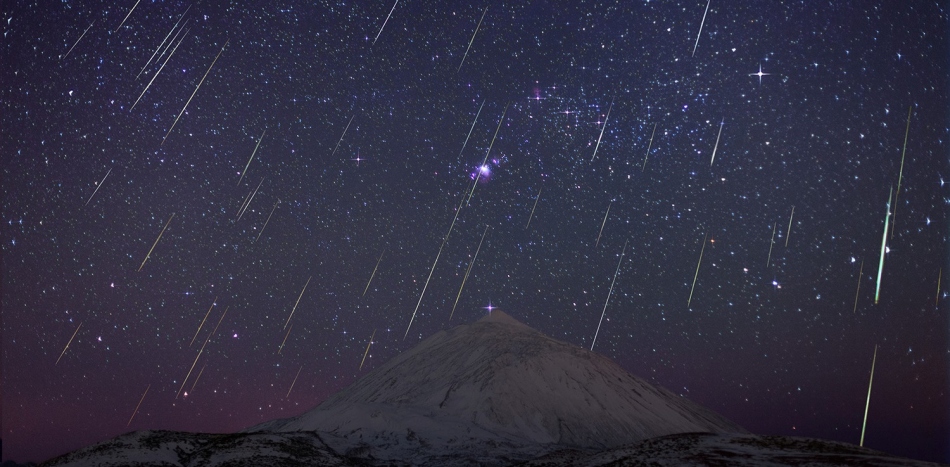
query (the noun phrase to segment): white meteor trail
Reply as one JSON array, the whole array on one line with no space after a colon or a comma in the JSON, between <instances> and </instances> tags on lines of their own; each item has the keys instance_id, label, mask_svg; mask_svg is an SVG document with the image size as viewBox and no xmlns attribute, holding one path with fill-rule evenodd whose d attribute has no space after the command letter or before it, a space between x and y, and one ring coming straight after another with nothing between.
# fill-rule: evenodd
<instances>
[{"instance_id":1,"label":"white meteor trail","mask_svg":"<svg viewBox=\"0 0 950 467\"><path fill-rule=\"evenodd\" d=\"M165 37L153 53L149 60L143 67L140 71L140 73L136 76L136 80L140 76L149 65L158 53L158 52L162 47L168 40L169 36L177 29L178 25L190 9L191 5L189 6ZM174 38L171 40L174 41ZM176 35L177 38L177 32Z\"/></svg>"},{"instance_id":2,"label":"white meteor trail","mask_svg":"<svg viewBox=\"0 0 950 467\"><path fill-rule=\"evenodd\" d=\"M240 221L246 211L264 181L264 177L258 185L247 200L239 214L235 222Z\"/></svg>"},{"instance_id":3,"label":"white meteor trail","mask_svg":"<svg viewBox=\"0 0 950 467\"><path fill-rule=\"evenodd\" d=\"M135 102L130 108L130 113L147 91L168 62L174 54L178 47L184 39L190 29L184 33L182 37L176 44L171 53L162 64L160 68L158 69Z\"/></svg>"},{"instance_id":4,"label":"white meteor trail","mask_svg":"<svg viewBox=\"0 0 950 467\"><path fill-rule=\"evenodd\" d=\"M217 296L216 296L210 307L196 331L195 335L194 335L192 340L189 344L189 348L192 345L200 331L207 319L207 318L210 314L210 313L216 304Z\"/></svg>"},{"instance_id":5,"label":"white meteor trail","mask_svg":"<svg viewBox=\"0 0 950 467\"><path fill-rule=\"evenodd\" d=\"M792 226L792 221L794 214L795 207L793 205L792 207L789 223L786 236L785 248L786 246L787 248L790 235L790 230Z\"/></svg>"},{"instance_id":6,"label":"white meteor trail","mask_svg":"<svg viewBox=\"0 0 950 467\"><path fill-rule=\"evenodd\" d=\"M451 320L453 316L463 290L479 252L486 235L490 226L486 225L485 230L479 244L473 257L469 264L465 274L452 310L450 314L449 320Z\"/></svg>"},{"instance_id":7,"label":"white meteor trail","mask_svg":"<svg viewBox=\"0 0 950 467\"><path fill-rule=\"evenodd\" d=\"M118 32L118 31L124 24L128 18L139 4L141 0L137 0L133 7L131 8L126 16L119 25L113 33Z\"/></svg>"},{"instance_id":8,"label":"white meteor trail","mask_svg":"<svg viewBox=\"0 0 950 467\"><path fill-rule=\"evenodd\" d=\"M902 153L901 163L898 181L897 189L894 196L894 211L892 215L894 221L891 230L891 238L893 238L894 232L896 225L896 216L898 205L897 200L899 196L901 186L903 170L906 152L907 142L909 134L909 129L912 112L912 106L909 106L908 116Z\"/></svg>"},{"instance_id":9,"label":"white meteor trail","mask_svg":"<svg viewBox=\"0 0 950 467\"><path fill-rule=\"evenodd\" d=\"M404 341L407 336L416 315L421 302L431 278L445 244L446 237L443 241L438 253L434 261L427 279L411 318L410 322L404 335Z\"/></svg>"},{"instance_id":10,"label":"white meteor trail","mask_svg":"<svg viewBox=\"0 0 950 467\"><path fill-rule=\"evenodd\" d=\"M862 260L859 271L859 278L857 284L855 298L854 302L853 313L856 313L856 309L857 307L860 290L861 280L863 276L863 265L864 261Z\"/></svg>"},{"instance_id":11,"label":"white meteor trail","mask_svg":"<svg viewBox=\"0 0 950 467\"><path fill-rule=\"evenodd\" d=\"M88 205L91 200L95 195L101 187L105 180L109 175L111 172L112 168L110 168L107 172L107 173L101 181L97 184L96 188L93 193L88 199L84 206Z\"/></svg>"},{"instance_id":12,"label":"white meteor trail","mask_svg":"<svg viewBox=\"0 0 950 467\"><path fill-rule=\"evenodd\" d=\"M359 370L361 370L365 362L365 360L367 356L371 346L373 344L373 340L375 335L376 330L375 328L368 343L360 364Z\"/></svg>"},{"instance_id":13,"label":"white meteor trail","mask_svg":"<svg viewBox=\"0 0 950 467\"><path fill-rule=\"evenodd\" d=\"M255 243L258 241L272 216L277 206L281 201L278 199L271 211L260 231L256 239L255 238Z\"/></svg>"},{"instance_id":14,"label":"white meteor trail","mask_svg":"<svg viewBox=\"0 0 950 467\"><path fill-rule=\"evenodd\" d=\"M859 446L863 447L867 417L869 405L872 383L873 385L873 378L876 361L876 357L878 346L876 343L872 361L872 365L870 377L869 381L869 385L866 403L866 407L864 415L864 419L862 425L862 429L860 441Z\"/></svg>"},{"instance_id":15,"label":"white meteor trail","mask_svg":"<svg viewBox=\"0 0 950 467\"><path fill-rule=\"evenodd\" d=\"M612 206L612 201L611 201L607 209L598 234L597 239L595 243L595 248L599 245L599 241L601 237L602 233L604 227L609 214L610 207Z\"/></svg>"},{"instance_id":16,"label":"white meteor trail","mask_svg":"<svg viewBox=\"0 0 950 467\"><path fill-rule=\"evenodd\" d=\"M476 172L476 176L474 180L473 185L466 204L469 203L474 193L476 187L481 175L481 168L486 166L491 151L496 138L502 124L508 108L510 105L510 101L506 106L500 119L483 161L479 168Z\"/></svg>"},{"instance_id":17,"label":"white meteor trail","mask_svg":"<svg viewBox=\"0 0 950 467\"><path fill-rule=\"evenodd\" d=\"M388 22L389 19L398 3L398 0L396 0L391 10L387 16L376 37L374 40L372 45L376 45L375 44L382 32Z\"/></svg>"},{"instance_id":18,"label":"white meteor trail","mask_svg":"<svg viewBox=\"0 0 950 467\"><path fill-rule=\"evenodd\" d=\"M880 255L879 268L876 281L875 301L875 305L878 304L881 281L885 255L887 249L886 245L888 236L888 230L891 211L890 212L893 192L893 188L890 189L887 207L887 213L885 218L884 233L882 241L881 251Z\"/></svg>"},{"instance_id":19,"label":"white meteor trail","mask_svg":"<svg viewBox=\"0 0 950 467\"><path fill-rule=\"evenodd\" d=\"M654 138L658 122L656 122L649 142L642 168L642 171L645 170L645 166L647 162L647 161Z\"/></svg>"},{"instance_id":20,"label":"white meteor trail","mask_svg":"<svg viewBox=\"0 0 950 467\"><path fill-rule=\"evenodd\" d=\"M591 351L593 350L602 322L604 318L607 306L612 293L617 276L618 277L620 268L625 254L625 250L627 245L626 241L614 275L602 313L602 315L598 324L592 343L591 347Z\"/></svg>"},{"instance_id":21,"label":"white meteor trail","mask_svg":"<svg viewBox=\"0 0 950 467\"><path fill-rule=\"evenodd\" d=\"M698 276L698 272L700 267L708 234L708 232L704 238L703 243L700 254L695 273L694 278L688 300L688 307L689 307L695 286Z\"/></svg>"},{"instance_id":22,"label":"white meteor trail","mask_svg":"<svg viewBox=\"0 0 950 467\"><path fill-rule=\"evenodd\" d=\"M481 25L485 15L487 12L488 7L486 6L471 39L469 43L458 68L457 73L459 72L465 60L473 42Z\"/></svg>"},{"instance_id":23,"label":"white meteor trail","mask_svg":"<svg viewBox=\"0 0 950 467\"><path fill-rule=\"evenodd\" d=\"M266 128L262 133L262 134L251 155L245 167L242 171L236 186L239 186L245 175L249 166L253 159L266 133Z\"/></svg>"},{"instance_id":24,"label":"white meteor trail","mask_svg":"<svg viewBox=\"0 0 950 467\"><path fill-rule=\"evenodd\" d=\"M288 338L291 331L292 331L293 325L291 325L288 329L282 342L278 350L278 354L280 354Z\"/></svg>"},{"instance_id":25,"label":"white meteor trail","mask_svg":"<svg viewBox=\"0 0 950 467\"><path fill-rule=\"evenodd\" d=\"M332 153L331 152L331 157L334 155L342 141L350 125L355 117L355 113L348 122Z\"/></svg>"},{"instance_id":26,"label":"white meteor trail","mask_svg":"<svg viewBox=\"0 0 950 467\"><path fill-rule=\"evenodd\" d=\"M221 49L196 87L196 88L186 103L183 108L179 113L175 120L163 139L162 144L163 144L174 128L179 120L186 110L191 101L196 94L213 67L223 52L225 48L228 44L230 40L228 40Z\"/></svg>"},{"instance_id":27,"label":"white meteor trail","mask_svg":"<svg viewBox=\"0 0 950 467\"><path fill-rule=\"evenodd\" d=\"M769 266L770 262L771 253L773 249L774 245L774 238L776 230L777 224L778 223L773 223L773 229L772 236L770 242L770 247L767 259L766 266L767 267Z\"/></svg>"},{"instance_id":28,"label":"white meteor trail","mask_svg":"<svg viewBox=\"0 0 950 467\"><path fill-rule=\"evenodd\" d=\"M713 149L710 165L711 167L713 163L715 158L723 127L724 123L724 118L721 122L720 127L714 147L714 151Z\"/></svg>"},{"instance_id":29,"label":"white meteor trail","mask_svg":"<svg viewBox=\"0 0 950 467\"><path fill-rule=\"evenodd\" d=\"M478 118L486 101L484 99L474 119L469 132L464 142L461 150L460 151L459 156L460 158L463 152L471 135Z\"/></svg>"},{"instance_id":30,"label":"white meteor trail","mask_svg":"<svg viewBox=\"0 0 950 467\"><path fill-rule=\"evenodd\" d=\"M81 327L82 323L82 321L77 327L73 334L61 353L55 364L58 365L58 363L61 359L70 345L73 340Z\"/></svg>"},{"instance_id":31,"label":"white meteor trail","mask_svg":"<svg viewBox=\"0 0 950 467\"><path fill-rule=\"evenodd\" d=\"M539 191L532 209L525 227L526 230L530 224L531 220L533 219L533 215L535 211L537 205L540 198L541 193L542 189L539 188Z\"/></svg>"},{"instance_id":32,"label":"white meteor trail","mask_svg":"<svg viewBox=\"0 0 950 467\"><path fill-rule=\"evenodd\" d=\"M596 155L603 135L609 120L609 116L612 109L613 102L611 102L607 112L603 126L597 141L593 155L591 161L592 163Z\"/></svg>"},{"instance_id":33,"label":"white meteor trail","mask_svg":"<svg viewBox=\"0 0 950 467\"><path fill-rule=\"evenodd\" d=\"M82 39L88 31L95 23L95 19L86 29L69 50L66 55L65 55L60 59L62 60L68 57L68 56L76 46Z\"/></svg>"},{"instance_id":34,"label":"white meteor trail","mask_svg":"<svg viewBox=\"0 0 950 467\"><path fill-rule=\"evenodd\" d=\"M712 0L708 0L701 23L694 46L691 57L695 55L695 51L696 51L703 27L705 20L711 1Z\"/></svg>"},{"instance_id":35,"label":"white meteor trail","mask_svg":"<svg viewBox=\"0 0 950 467\"><path fill-rule=\"evenodd\" d=\"M150 249L137 271L141 271L144 265L149 258L152 252L159 241L161 237L175 215L173 212L169 219L166 223Z\"/></svg>"},{"instance_id":36,"label":"white meteor trail","mask_svg":"<svg viewBox=\"0 0 950 467\"><path fill-rule=\"evenodd\" d=\"M137 413L150 387L150 383L146 389L141 398L127 424L128 427L134 418L134 417Z\"/></svg>"},{"instance_id":37,"label":"white meteor trail","mask_svg":"<svg viewBox=\"0 0 950 467\"><path fill-rule=\"evenodd\" d=\"M297 374L294 379L286 396L284 396L289 398L289 396L294 386L297 379L298 379L299 375L302 370L303 365L302 364L300 368L297 373Z\"/></svg>"},{"instance_id":38,"label":"white meteor trail","mask_svg":"<svg viewBox=\"0 0 950 467\"><path fill-rule=\"evenodd\" d=\"M377 262L365 288L363 293L361 297L365 296L372 281L378 269L378 267L382 259L385 252L385 250L384 250L379 257Z\"/></svg>"},{"instance_id":39,"label":"white meteor trail","mask_svg":"<svg viewBox=\"0 0 950 467\"><path fill-rule=\"evenodd\" d=\"M285 324L284 328L286 328L290 321L299 303L303 296L308 285L312 278L312 276L310 276L310 277L304 286L293 308L291 313L288 318Z\"/></svg>"}]
</instances>

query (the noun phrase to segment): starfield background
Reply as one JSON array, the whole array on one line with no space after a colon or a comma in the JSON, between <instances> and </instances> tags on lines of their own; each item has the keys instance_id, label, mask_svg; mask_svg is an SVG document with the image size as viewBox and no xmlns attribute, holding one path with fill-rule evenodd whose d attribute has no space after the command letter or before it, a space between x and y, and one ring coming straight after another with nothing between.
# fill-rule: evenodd
<instances>
[{"instance_id":1,"label":"starfield background","mask_svg":"<svg viewBox=\"0 0 950 467\"><path fill-rule=\"evenodd\" d=\"M3 459L39 461L135 429L234 431L265 420L299 414L437 330L475 320L497 307L550 336L603 353L625 369L713 409L753 432L858 442L876 348L864 446L903 456L950 462L947 227L948 191L948 15L946 2L438 2L127 2L5 2L2 6L0 149L2 160Z\"/></svg>"}]
</instances>

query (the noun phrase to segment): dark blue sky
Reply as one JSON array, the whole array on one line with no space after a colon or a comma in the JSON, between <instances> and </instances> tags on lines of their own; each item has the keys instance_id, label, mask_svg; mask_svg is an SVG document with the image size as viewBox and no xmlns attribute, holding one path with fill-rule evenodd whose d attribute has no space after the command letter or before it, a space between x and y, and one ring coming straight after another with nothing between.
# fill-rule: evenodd
<instances>
[{"instance_id":1,"label":"dark blue sky","mask_svg":"<svg viewBox=\"0 0 950 467\"><path fill-rule=\"evenodd\" d=\"M589 348L607 302L595 348L633 373L709 407L755 432L859 441L874 345L879 346L865 442L868 447L911 457L949 461L947 286L948 126L948 15L945 2L745 2L737 5L707 2L535 2L524 4L407 1L377 2L230 4L226 2L140 2L128 2L4 3L0 140L3 174L3 459L39 461L134 429L228 431L305 411L374 367L442 328L479 319L489 304L558 339ZM886 218L890 228L878 302L874 299ZM487 224L488 232L460 295L459 290ZM359 363L374 331L376 336L362 372ZM486 176L472 177L486 159Z\"/></svg>"}]
</instances>

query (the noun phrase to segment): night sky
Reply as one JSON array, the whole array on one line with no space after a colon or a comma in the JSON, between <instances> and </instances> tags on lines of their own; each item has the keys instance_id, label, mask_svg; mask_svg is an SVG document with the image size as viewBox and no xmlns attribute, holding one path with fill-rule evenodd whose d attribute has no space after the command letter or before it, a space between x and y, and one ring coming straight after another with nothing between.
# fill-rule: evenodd
<instances>
[{"instance_id":1,"label":"night sky","mask_svg":"<svg viewBox=\"0 0 950 467\"><path fill-rule=\"evenodd\" d=\"M637 375L711 408L756 433L816 437L859 443L874 350L878 345L865 446L922 459L950 461L948 204L948 14L946 2L710 2L545 2L358 1L354 2L121 2L3 2L0 147L2 155L2 459L39 461L131 430L158 429L222 432L301 413L440 329L475 321L495 307L555 338L589 349L604 313L595 348ZM878 272L885 229L887 254Z\"/></svg>"}]
</instances>

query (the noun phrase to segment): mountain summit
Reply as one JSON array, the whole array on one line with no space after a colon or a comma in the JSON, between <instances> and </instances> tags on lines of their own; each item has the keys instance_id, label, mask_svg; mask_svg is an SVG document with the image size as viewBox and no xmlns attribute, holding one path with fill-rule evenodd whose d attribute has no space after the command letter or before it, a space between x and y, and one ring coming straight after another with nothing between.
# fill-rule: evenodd
<instances>
[{"instance_id":1,"label":"mountain summit","mask_svg":"<svg viewBox=\"0 0 950 467\"><path fill-rule=\"evenodd\" d=\"M259 424L247 431L286 432L315 431L329 435L323 439L339 453L383 460L435 463L463 457L493 463L531 458L559 449L603 450L659 436L688 432L745 433L741 427L709 410L632 375L601 355L548 337L498 310L476 322L436 333L301 416Z\"/></svg>"}]
</instances>

